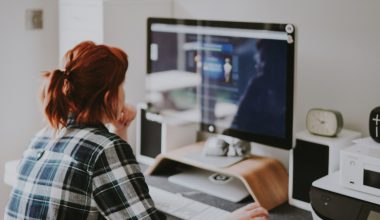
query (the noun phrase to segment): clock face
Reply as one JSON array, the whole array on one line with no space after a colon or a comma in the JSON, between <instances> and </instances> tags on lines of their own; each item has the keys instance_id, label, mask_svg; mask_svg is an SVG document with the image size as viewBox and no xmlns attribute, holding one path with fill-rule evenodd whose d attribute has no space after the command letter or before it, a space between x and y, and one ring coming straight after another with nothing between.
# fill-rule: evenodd
<instances>
[{"instance_id":1,"label":"clock face","mask_svg":"<svg viewBox=\"0 0 380 220\"><path fill-rule=\"evenodd\" d=\"M318 135L329 136L335 136L340 130L342 126L338 117L337 112L328 110L318 109L312 109L308 112L307 117L307 128L310 132Z\"/></svg>"}]
</instances>

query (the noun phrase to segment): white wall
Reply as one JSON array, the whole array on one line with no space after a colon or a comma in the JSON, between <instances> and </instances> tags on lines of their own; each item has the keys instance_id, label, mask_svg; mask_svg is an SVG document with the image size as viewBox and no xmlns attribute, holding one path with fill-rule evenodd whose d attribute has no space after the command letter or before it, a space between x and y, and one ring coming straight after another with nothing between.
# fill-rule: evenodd
<instances>
[{"instance_id":1,"label":"white wall","mask_svg":"<svg viewBox=\"0 0 380 220\"><path fill-rule=\"evenodd\" d=\"M35 133L42 126L42 115L39 106L39 99L38 94L41 80L40 75L41 71L48 70L58 67L58 50L57 5L56 1L46 0L0 0L0 95L0 137L1 143L0 166L0 216L3 216L4 207L9 197L10 186L3 184L4 162L10 160L20 158L23 150ZM26 30L25 25L25 9L43 9L44 23L44 28L41 30Z\"/></svg>"},{"instance_id":2,"label":"white wall","mask_svg":"<svg viewBox=\"0 0 380 220\"><path fill-rule=\"evenodd\" d=\"M379 15L380 1L376 0L357 1L351 0L323 0L315 1L293 0L280 1L274 0L176 0L174 7L174 17L257 22L290 23L294 24L296 28L296 67L295 96L295 131L305 130L305 117L308 110L313 107L331 108L342 112L344 119L344 128L356 130L368 136L368 128L369 112L375 107L380 105L380 83L380 34ZM283 156L281 161L287 161L286 152L278 151ZM276 153L274 149L269 149L269 154Z\"/></svg>"}]
</instances>

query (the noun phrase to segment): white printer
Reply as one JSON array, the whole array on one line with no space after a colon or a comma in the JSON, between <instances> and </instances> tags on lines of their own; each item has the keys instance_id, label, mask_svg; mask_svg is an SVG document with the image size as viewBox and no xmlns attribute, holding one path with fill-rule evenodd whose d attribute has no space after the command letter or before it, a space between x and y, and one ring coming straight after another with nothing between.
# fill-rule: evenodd
<instances>
[{"instance_id":1,"label":"white printer","mask_svg":"<svg viewBox=\"0 0 380 220\"><path fill-rule=\"evenodd\" d=\"M362 138L354 141L354 145L348 148L341 150L340 157L340 166L341 170L340 175L340 185L359 191L380 197L380 144L376 142L370 138Z\"/></svg>"},{"instance_id":2,"label":"white printer","mask_svg":"<svg viewBox=\"0 0 380 220\"><path fill-rule=\"evenodd\" d=\"M339 171L338 171L313 182L310 192L310 197L311 205L314 211L313 215L314 219L322 218L323 219L346 220L380 220L380 197L378 196L357 191L340 185L339 180Z\"/></svg>"}]
</instances>

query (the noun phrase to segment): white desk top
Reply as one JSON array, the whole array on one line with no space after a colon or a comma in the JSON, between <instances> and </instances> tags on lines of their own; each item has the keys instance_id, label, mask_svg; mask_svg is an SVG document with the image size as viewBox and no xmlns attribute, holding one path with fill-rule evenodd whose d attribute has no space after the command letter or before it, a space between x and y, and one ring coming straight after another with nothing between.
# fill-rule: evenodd
<instances>
[{"instance_id":1,"label":"white desk top","mask_svg":"<svg viewBox=\"0 0 380 220\"><path fill-rule=\"evenodd\" d=\"M343 195L350 197L359 199L361 200L370 202L376 204L380 204L380 197L373 195L361 192L341 186L339 182L339 171L337 171L333 173L315 181L312 184L312 186Z\"/></svg>"},{"instance_id":2,"label":"white desk top","mask_svg":"<svg viewBox=\"0 0 380 220\"><path fill-rule=\"evenodd\" d=\"M12 186L16 185L17 181L17 169L18 163L21 161L17 160L13 160L11 161L7 161L5 164L4 180L5 184Z\"/></svg>"}]
</instances>

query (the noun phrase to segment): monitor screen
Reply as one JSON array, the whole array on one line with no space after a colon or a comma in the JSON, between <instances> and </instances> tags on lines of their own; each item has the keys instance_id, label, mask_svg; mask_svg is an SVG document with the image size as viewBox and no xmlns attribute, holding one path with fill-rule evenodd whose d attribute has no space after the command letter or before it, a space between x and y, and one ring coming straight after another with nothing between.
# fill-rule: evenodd
<instances>
[{"instance_id":1,"label":"monitor screen","mask_svg":"<svg viewBox=\"0 0 380 220\"><path fill-rule=\"evenodd\" d=\"M147 70L148 74L146 79L147 99L151 110L182 119L200 123L201 130L218 133L281 148L290 149L292 144L293 101L294 55L294 27L289 24L277 24L215 21L148 18L148 41Z\"/></svg>"}]
</instances>

